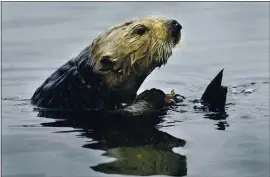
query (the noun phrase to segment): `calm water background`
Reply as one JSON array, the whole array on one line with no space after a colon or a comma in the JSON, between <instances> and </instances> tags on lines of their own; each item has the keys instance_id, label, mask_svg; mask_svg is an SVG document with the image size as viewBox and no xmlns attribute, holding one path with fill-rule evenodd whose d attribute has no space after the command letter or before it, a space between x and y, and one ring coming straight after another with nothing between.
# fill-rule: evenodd
<instances>
[{"instance_id":1,"label":"calm water background","mask_svg":"<svg viewBox=\"0 0 270 177\"><path fill-rule=\"evenodd\" d=\"M190 98L199 98L208 83L220 69L224 68L224 85L232 86L237 85L236 89L255 89L252 94L233 94L231 90L228 95L228 103L232 103L227 110L229 117L225 120L213 120L204 118L203 113L196 113L189 108L180 108L188 111L181 113L173 111L164 117L165 121L157 126L159 131L166 132L174 137L184 139L187 144L183 147L177 147L173 149L174 153L185 155L187 159L187 177L269 177L269 3L260 3L180 2L176 3L168 2L155 3L151 2L127 2L99 3L95 2L81 3L19 3L3 2L2 7L2 142L2 171L4 177L54 177L58 176L67 177L107 176L103 173L95 172L90 167L113 160L103 155L104 151L81 147L92 138L80 137L78 132L64 133L53 133L59 131L74 130L70 127L41 127L40 124L46 122L54 122L54 120L37 117L37 113L32 111L32 107L23 99L29 99L35 90L51 73L68 60L76 55L100 33L113 25L135 18L153 15L160 15L177 19L183 25L183 43L180 48L176 48L167 65L153 72L144 83L140 90L154 87L166 90L173 88L177 92ZM248 85L253 82L257 84Z\"/></svg>"}]
</instances>

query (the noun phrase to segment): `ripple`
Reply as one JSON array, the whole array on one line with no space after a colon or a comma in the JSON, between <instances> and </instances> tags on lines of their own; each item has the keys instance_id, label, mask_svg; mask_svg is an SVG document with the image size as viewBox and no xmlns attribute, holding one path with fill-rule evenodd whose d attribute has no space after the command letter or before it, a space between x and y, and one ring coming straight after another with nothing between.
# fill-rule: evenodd
<instances>
[{"instance_id":1,"label":"ripple","mask_svg":"<svg viewBox=\"0 0 270 177\"><path fill-rule=\"evenodd\" d=\"M30 99L25 99L18 97L8 97L4 98L0 98L3 100L12 101L30 101Z\"/></svg>"}]
</instances>

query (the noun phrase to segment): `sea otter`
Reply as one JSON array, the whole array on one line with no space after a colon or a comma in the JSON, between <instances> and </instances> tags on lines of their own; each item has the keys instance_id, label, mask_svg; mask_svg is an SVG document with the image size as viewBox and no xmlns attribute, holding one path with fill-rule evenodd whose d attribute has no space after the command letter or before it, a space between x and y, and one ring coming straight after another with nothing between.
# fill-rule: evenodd
<instances>
[{"instance_id":1,"label":"sea otter","mask_svg":"<svg viewBox=\"0 0 270 177\"><path fill-rule=\"evenodd\" d=\"M39 107L58 109L83 109L88 108L101 110L105 109L109 110L117 108L123 103L132 103L136 98L138 89L149 74L156 68L166 64L169 58L172 54L172 50L181 39L181 31L182 27L176 20L157 17L148 17L124 23L110 29L100 35L76 57L70 60L62 66L50 76L45 81L35 92L31 99L31 103Z\"/></svg>"}]
</instances>

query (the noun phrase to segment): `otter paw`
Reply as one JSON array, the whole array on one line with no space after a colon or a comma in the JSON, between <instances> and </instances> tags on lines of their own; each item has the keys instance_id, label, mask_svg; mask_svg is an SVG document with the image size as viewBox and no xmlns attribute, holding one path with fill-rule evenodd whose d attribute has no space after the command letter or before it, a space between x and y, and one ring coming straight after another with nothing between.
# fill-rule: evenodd
<instances>
[{"instance_id":1,"label":"otter paw","mask_svg":"<svg viewBox=\"0 0 270 177\"><path fill-rule=\"evenodd\" d=\"M185 98L184 96L177 94L176 94L174 98L174 100L178 103L183 102Z\"/></svg>"},{"instance_id":2,"label":"otter paw","mask_svg":"<svg viewBox=\"0 0 270 177\"><path fill-rule=\"evenodd\" d=\"M177 103L183 102L185 98L185 97L179 94L175 94L174 90L173 90L168 94L166 94L165 100L165 104L168 105L175 105Z\"/></svg>"}]
</instances>

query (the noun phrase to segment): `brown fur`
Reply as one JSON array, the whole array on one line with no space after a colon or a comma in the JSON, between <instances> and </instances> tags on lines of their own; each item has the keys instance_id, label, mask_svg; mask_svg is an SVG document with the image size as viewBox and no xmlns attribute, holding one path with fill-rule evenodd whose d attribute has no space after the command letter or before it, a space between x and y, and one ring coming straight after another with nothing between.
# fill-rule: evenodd
<instances>
[{"instance_id":1,"label":"brown fur","mask_svg":"<svg viewBox=\"0 0 270 177\"><path fill-rule=\"evenodd\" d=\"M155 68L166 64L168 59L172 53L172 48L179 42L181 35L180 31L172 34L172 23L167 19L155 17L149 17L124 23L108 30L100 35L76 57L72 59L63 65L49 77L45 81L35 92L31 99L32 104L42 107L57 108L76 108L113 109L122 103L130 103L135 100L137 91L146 78Z\"/></svg>"},{"instance_id":2,"label":"brown fur","mask_svg":"<svg viewBox=\"0 0 270 177\"><path fill-rule=\"evenodd\" d=\"M172 53L172 49L175 45L172 38L169 25L167 19L158 17L149 17L128 22L112 28L99 36L93 42L91 46L91 57L95 64L94 68L96 73L98 73L104 76L105 81L110 88L119 91L124 99L134 96L146 77L156 68L166 64L168 59ZM144 32L141 36L137 33ZM178 36L180 41L181 32ZM105 64L101 63L105 60Z\"/></svg>"}]
</instances>

